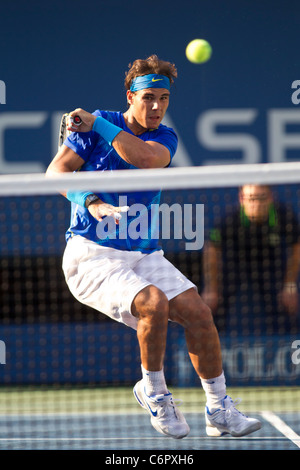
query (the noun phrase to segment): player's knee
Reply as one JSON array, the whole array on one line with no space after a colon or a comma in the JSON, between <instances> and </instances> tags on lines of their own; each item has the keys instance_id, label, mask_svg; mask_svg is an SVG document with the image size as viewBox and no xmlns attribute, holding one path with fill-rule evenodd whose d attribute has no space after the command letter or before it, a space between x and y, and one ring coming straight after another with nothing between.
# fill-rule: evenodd
<instances>
[{"instance_id":1,"label":"player's knee","mask_svg":"<svg viewBox=\"0 0 300 470\"><path fill-rule=\"evenodd\" d=\"M173 310L173 317L170 318L179 323L184 327L189 329L192 328L196 329L200 328L205 329L210 329L214 324L213 316L211 310L208 305L204 303L202 299L198 294L194 292L190 292L177 301Z\"/></svg>"},{"instance_id":2,"label":"player's knee","mask_svg":"<svg viewBox=\"0 0 300 470\"><path fill-rule=\"evenodd\" d=\"M165 294L159 289L152 285L148 286L138 293L133 302L132 307L132 314L140 319L145 319L147 318L152 321L159 321L168 320L169 308L169 302Z\"/></svg>"},{"instance_id":3,"label":"player's knee","mask_svg":"<svg viewBox=\"0 0 300 470\"><path fill-rule=\"evenodd\" d=\"M187 322L188 326L192 327L199 327L203 329L210 329L214 323L212 313L210 309L205 303L201 302L196 305L191 305L186 314Z\"/></svg>"},{"instance_id":4,"label":"player's knee","mask_svg":"<svg viewBox=\"0 0 300 470\"><path fill-rule=\"evenodd\" d=\"M200 317L200 321L204 328L210 328L214 325L214 321L211 309L204 303L203 304L199 313Z\"/></svg>"}]
</instances>

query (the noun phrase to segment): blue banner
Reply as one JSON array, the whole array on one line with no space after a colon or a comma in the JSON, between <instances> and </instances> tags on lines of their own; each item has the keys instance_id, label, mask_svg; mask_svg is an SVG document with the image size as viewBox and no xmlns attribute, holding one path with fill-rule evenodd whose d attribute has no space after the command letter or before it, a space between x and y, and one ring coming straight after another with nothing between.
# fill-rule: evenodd
<instances>
[{"instance_id":1,"label":"blue banner","mask_svg":"<svg viewBox=\"0 0 300 470\"><path fill-rule=\"evenodd\" d=\"M0 381L2 385L25 384L59 384L132 385L141 375L139 349L135 331L118 323L99 321L99 323L37 324L2 326L0 332ZM222 346L223 364L228 386L300 385L300 340L287 336L245 337L239 336L233 339L228 337L222 338ZM199 380L191 364L185 343L183 330L176 325L170 324L164 369L168 384L183 387L199 386Z\"/></svg>"},{"instance_id":2,"label":"blue banner","mask_svg":"<svg viewBox=\"0 0 300 470\"><path fill-rule=\"evenodd\" d=\"M289 336L251 336L247 337L241 335L233 338L227 337L221 337L222 356L224 372L226 377L226 382L228 386L258 386L279 385L283 386L294 385L300 385L300 368L299 349L300 341L293 337ZM198 381L189 359L183 337L182 342L178 348L176 356L177 372L177 386L188 387L197 385Z\"/></svg>"}]
</instances>

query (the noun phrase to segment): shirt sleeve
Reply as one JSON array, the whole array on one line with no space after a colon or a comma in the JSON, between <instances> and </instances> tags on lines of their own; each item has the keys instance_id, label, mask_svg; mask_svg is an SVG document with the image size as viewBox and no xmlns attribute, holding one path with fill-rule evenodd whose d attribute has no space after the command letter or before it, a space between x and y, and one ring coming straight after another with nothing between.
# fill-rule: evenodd
<instances>
[{"instance_id":1,"label":"shirt sleeve","mask_svg":"<svg viewBox=\"0 0 300 470\"><path fill-rule=\"evenodd\" d=\"M212 228L209 232L209 239L212 243L213 242L217 244L220 244L222 239L221 229L219 228Z\"/></svg>"},{"instance_id":2,"label":"shirt sleeve","mask_svg":"<svg viewBox=\"0 0 300 470\"><path fill-rule=\"evenodd\" d=\"M87 161L91 153L94 149L97 143L99 136L93 131L82 133L73 133L69 135L63 144L68 147L81 157L83 160Z\"/></svg>"},{"instance_id":3,"label":"shirt sleeve","mask_svg":"<svg viewBox=\"0 0 300 470\"><path fill-rule=\"evenodd\" d=\"M147 137L148 142L149 141L154 141L159 143L163 145L168 148L168 149L170 153L171 162L176 152L178 144L178 138L174 130L166 126L162 125L161 125L159 129L155 131L153 131L149 133L149 138Z\"/></svg>"}]
</instances>

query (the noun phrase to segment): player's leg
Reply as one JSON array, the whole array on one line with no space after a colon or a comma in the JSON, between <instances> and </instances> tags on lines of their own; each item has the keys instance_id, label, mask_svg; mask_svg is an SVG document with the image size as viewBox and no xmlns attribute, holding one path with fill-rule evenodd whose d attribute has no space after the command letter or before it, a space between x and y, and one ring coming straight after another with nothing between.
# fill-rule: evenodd
<instances>
[{"instance_id":1,"label":"player's leg","mask_svg":"<svg viewBox=\"0 0 300 470\"><path fill-rule=\"evenodd\" d=\"M141 290L136 296L132 303L131 312L138 319L137 330L137 335L140 347L141 359L142 366L149 371L158 371L162 369L164 360L166 345L169 311L169 303L167 298L164 293L154 286L150 285Z\"/></svg>"},{"instance_id":2,"label":"player's leg","mask_svg":"<svg viewBox=\"0 0 300 470\"><path fill-rule=\"evenodd\" d=\"M221 375L222 371L222 360L221 349L218 332L215 326L211 312L209 308L203 301L197 292L193 289L190 289L170 300L170 319L178 323L184 327L187 346L192 363L198 375L204 379L210 379Z\"/></svg>"},{"instance_id":3,"label":"player's leg","mask_svg":"<svg viewBox=\"0 0 300 470\"><path fill-rule=\"evenodd\" d=\"M188 434L189 428L183 416L173 403L172 395L167 389L162 366L165 352L169 308L168 299L162 291L154 286L142 276L134 272L133 267L145 256L140 253L130 253L99 246L95 243L81 237L75 237L68 242L64 256L63 267L67 283L72 293L79 301L96 309L114 319L136 329L141 350L143 379L137 383L134 389L135 396L140 405L151 414L151 422L154 428L161 433L176 438L182 438Z\"/></svg>"},{"instance_id":4,"label":"player's leg","mask_svg":"<svg viewBox=\"0 0 300 470\"><path fill-rule=\"evenodd\" d=\"M165 354L167 333L169 314L169 301L163 292L152 284L141 290L135 297L132 303L131 312L138 319L137 330L137 337L139 342L141 357L142 372L143 378L134 386L134 394L139 404L150 413L152 426L162 434L176 438L183 438L188 434L190 429L184 417L174 404L172 394L168 391L165 379L163 367Z\"/></svg>"},{"instance_id":5,"label":"player's leg","mask_svg":"<svg viewBox=\"0 0 300 470\"><path fill-rule=\"evenodd\" d=\"M206 409L206 431L209 436L216 437L229 433L236 437L246 435L261 428L261 424L257 419L249 418L241 413L236 409L232 400L226 393L226 387L224 374L222 368L221 348L217 330L214 324L210 309L206 305L194 289L189 289L171 300L170 303L170 319L180 324L184 327L188 351L194 368L200 379L207 398Z\"/></svg>"}]
</instances>

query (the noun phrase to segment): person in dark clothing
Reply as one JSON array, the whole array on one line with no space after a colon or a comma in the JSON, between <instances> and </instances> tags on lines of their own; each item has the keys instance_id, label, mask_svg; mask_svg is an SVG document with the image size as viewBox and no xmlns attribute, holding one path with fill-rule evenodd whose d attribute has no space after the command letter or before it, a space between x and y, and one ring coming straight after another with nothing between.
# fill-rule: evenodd
<instances>
[{"instance_id":1,"label":"person in dark clothing","mask_svg":"<svg viewBox=\"0 0 300 470\"><path fill-rule=\"evenodd\" d=\"M214 312L215 322L220 332L236 332L246 334L279 334L296 333L299 320L298 307L298 280L300 256L300 228L296 215L289 209L283 205L275 203L270 187L263 185L244 185L239 192L239 207L224 217L220 224L211 230L204 249L204 266L205 285L202 297Z\"/></svg>"}]
</instances>

